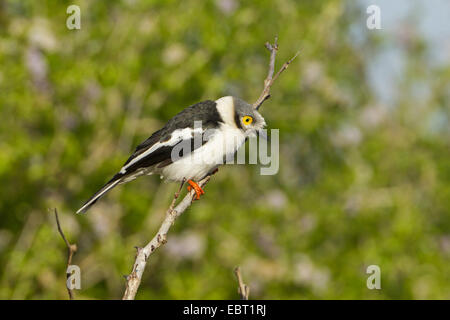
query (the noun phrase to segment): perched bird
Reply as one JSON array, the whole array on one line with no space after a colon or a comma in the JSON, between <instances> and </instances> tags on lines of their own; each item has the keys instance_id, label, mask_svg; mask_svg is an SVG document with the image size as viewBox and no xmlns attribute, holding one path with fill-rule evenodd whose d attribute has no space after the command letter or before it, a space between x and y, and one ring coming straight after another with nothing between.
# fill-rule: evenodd
<instances>
[{"instance_id":1,"label":"perched bird","mask_svg":"<svg viewBox=\"0 0 450 320\"><path fill-rule=\"evenodd\" d=\"M155 132L146 140L139 145L117 174L109 181L80 208L76 213L82 213L89 209L97 200L116 186L130 181L142 175L158 174L170 181L188 181L188 190L195 189L197 200L205 191L196 183L218 168L227 159L235 154L248 137L256 135L265 125L265 120L251 105L236 97L226 96L215 101L209 100L203 101L188 107L173 117L159 130Z\"/></svg>"}]
</instances>

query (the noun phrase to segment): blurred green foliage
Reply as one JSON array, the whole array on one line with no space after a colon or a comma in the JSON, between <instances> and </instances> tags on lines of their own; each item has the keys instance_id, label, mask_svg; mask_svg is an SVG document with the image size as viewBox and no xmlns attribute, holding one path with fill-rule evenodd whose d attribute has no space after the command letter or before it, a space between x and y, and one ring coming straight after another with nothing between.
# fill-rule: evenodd
<instances>
[{"instance_id":1,"label":"blurred green foliage","mask_svg":"<svg viewBox=\"0 0 450 320\"><path fill-rule=\"evenodd\" d=\"M238 299L233 267L240 265L252 299L366 298L371 299L450 298L450 196L449 65L432 66L424 41L416 33L400 45L405 54L405 74L397 83L398 98L390 105L382 104L367 82L367 65L384 47L386 40L365 28L365 8L349 1L247 1L229 0L139 1L75 1L81 7L81 30L66 29L67 8L73 1L4 1L0 1L0 214L0 299L66 299L65 278L66 247L56 230L53 214L47 209L57 207L68 239L79 246L74 261L82 270L82 290L75 292L78 299L119 299L124 291L123 275L129 273L135 256L134 246L143 246L155 233L178 185L160 182L159 177L144 177L111 192L82 217L73 212L118 170L134 147L186 106L202 100L233 94L253 103L258 96L267 71L268 55L262 44L279 34L278 66L301 48L301 55L277 81L261 110L270 128L280 128L280 172L275 176L261 176L257 165L224 166L206 187L206 195L179 218L169 234L168 243L150 258L137 299ZM365 269L372 264L381 266L382 290L367 290ZM417 97L417 85L426 84L427 94ZM362 38L357 42L350 31L356 26Z\"/></svg>"}]
</instances>

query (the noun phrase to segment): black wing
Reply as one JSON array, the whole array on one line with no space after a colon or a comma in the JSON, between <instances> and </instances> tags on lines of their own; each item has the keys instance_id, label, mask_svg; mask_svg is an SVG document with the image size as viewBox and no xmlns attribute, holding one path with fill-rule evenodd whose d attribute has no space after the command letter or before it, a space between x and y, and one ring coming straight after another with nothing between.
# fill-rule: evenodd
<instances>
[{"instance_id":1,"label":"black wing","mask_svg":"<svg viewBox=\"0 0 450 320\"><path fill-rule=\"evenodd\" d=\"M126 174L130 174L141 168L145 168L157 164L162 167L171 163L171 155L174 145L165 145L164 143L171 140L173 132L179 129L189 128L194 129L194 121L201 121L203 132L208 129L217 128L222 120L216 108L216 101L207 100L193 105L183 110L168 121L164 127L154 133L146 140L139 145L125 163L124 166L125 167L136 158L157 144L160 146L132 165L126 168ZM191 144L191 152L200 146L194 146L194 135L191 139L180 141L176 143Z\"/></svg>"}]
</instances>

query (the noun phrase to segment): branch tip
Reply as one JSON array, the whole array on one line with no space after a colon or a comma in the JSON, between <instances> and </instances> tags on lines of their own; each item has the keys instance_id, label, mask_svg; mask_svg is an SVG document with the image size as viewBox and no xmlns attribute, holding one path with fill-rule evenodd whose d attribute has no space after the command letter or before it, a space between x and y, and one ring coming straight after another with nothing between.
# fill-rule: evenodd
<instances>
[{"instance_id":1,"label":"branch tip","mask_svg":"<svg viewBox=\"0 0 450 320\"><path fill-rule=\"evenodd\" d=\"M278 77L298 55L300 51L297 51L294 57L287 61L283 65L279 70L274 77L275 67L275 62L276 54L278 50L278 36L275 36L275 39L273 45L268 42L265 43L265 47L270 51L270 56L268 73L266 78L264 81L264 87L262 92L259 97L253 105L254 109L258 110L265 100L270 99L270 89L274 82Z\"/></svg>"},{"instance_id":2,"label":"branch tip","mask_svg":"<svg viewBox=\"0 0 450 320\"><path fill-rule=\"evenodd\" d=\"M238 292L240 295L242 300L247 300L249 299L249 295L250 289L243 281L240 271L240 267L238 265L234 270L234 272L238 281Z\"/></svg>"}]
</instances>

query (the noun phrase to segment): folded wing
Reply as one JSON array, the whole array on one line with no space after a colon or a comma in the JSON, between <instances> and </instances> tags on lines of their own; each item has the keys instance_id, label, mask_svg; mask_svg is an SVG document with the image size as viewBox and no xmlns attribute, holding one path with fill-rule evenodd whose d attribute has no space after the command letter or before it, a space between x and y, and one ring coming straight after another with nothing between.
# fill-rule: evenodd
<instances>
[{"instance_id":1,"label":"folded wing","mask_svg":"<svg viewBox=\"0 0 450 320\"><path fill-rule=\"evenodd\" d=\"M161 129L152 134L149 138L139 145L123 166L120 171L95 194L76 212L82 213L88 210L95 202L109 191L119 184L130 181L142 174L151 172L152 168L161 168L168 165L177 160L172 157L172 152L177 145L181 144L190 146L190 148L184 148L182 152L176 156L183 157L193 151L205 143L203 136L206 130L217 127L222 120L217 112L214 101L207 100L188 107L168 121L166 125ZM202 124L196 128L196 122Z\"/></svg>"}]
</instances>

